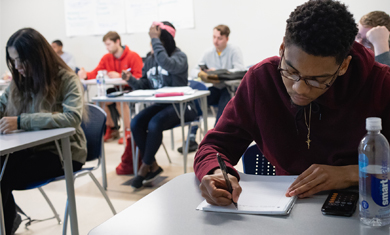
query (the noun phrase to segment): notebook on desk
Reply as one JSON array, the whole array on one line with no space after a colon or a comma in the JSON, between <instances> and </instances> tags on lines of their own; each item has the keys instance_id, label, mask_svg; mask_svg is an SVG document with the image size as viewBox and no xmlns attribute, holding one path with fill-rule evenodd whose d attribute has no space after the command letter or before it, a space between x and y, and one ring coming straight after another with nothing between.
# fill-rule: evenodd
<instances>
[{"instance_id":1,"label":"notebook on desk","mask_svg":"<svg viewBox=\"0 0 390 235\"><path fill-rule=\"evenodd\" d=\"M136 90L126 94L124 94L124 96L137 97L144 97L153 96L156 94L168 93L177 92L183 92L184 95L186 95L192 94L196 91L191 88L192 87L185 86L181 86L183 87L165 87L158 89L154 89Z\"/></svg>"},{"instance_id":2,"label":"notebook on desk","mask_svg":"<svg viewBox=\"0 0 390 235\"><path fill-rule=\"evenodd\" d=\"M288 188L295 180L298 176L266 176L254 175L240 174L241 179L240 184L242 191L237 204L237 208L232 204L228 206L214 206L208 203L204 200L197 208L198 210L229 213L248 214L284 215L288 215L290 212L296 200L296 197L286 197L285 194Z\"/></svg>"}]
</instances>

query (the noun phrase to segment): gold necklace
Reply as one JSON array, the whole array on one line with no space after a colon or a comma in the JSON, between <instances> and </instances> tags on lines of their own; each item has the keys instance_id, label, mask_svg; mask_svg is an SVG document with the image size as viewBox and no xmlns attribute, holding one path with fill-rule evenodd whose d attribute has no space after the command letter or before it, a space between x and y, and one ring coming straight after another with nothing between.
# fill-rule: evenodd
<instances>
[{"instance_id":1,"label":"gold necklace","mask_svg":"<svg viewBox=\"0 0 390 235\"><path fill-rule=\"evenodd\" d=\"M306 108L304 108L304 112L305 122L308 132L307 136L307 140L306 142L308 146L308 149L310 149L310 141L311 143L310 136L310 132L311 116L312 104L310 103L309 121L309 123L307 123L306 114Z\"/></svg>"}]
</instances>

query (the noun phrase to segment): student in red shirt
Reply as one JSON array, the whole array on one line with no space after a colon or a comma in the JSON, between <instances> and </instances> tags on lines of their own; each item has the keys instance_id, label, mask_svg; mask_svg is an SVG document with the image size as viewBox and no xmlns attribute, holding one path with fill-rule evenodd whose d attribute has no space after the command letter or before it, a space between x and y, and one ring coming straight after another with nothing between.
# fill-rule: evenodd
<instances>
[{"instance_id":1,"label":"student in red shirt","mask_svg":"<svg viewBox=\"0 0 390 235\"><path fill-rule=\"evenodd\" d=\"M118 33L110 30L103 38L103 41L109 53L105 54L100 61L97 67L93 71L88 72L82 67L78 73L79 79L95 79L98 71L101 70L106 70L109 78L121 78L121 72L130 68L134 77L138 78L142 76L142 70L143 64L142 59L136 52L132 51L126 46L122 46L120 37ZM119 128L118 121L120 112L120 103L106 103L104 108L107 114L107 129L104 137L104 141L117 138L119 137ZM125 103L123 107L124 114L123 115L125 126L125 135L127 138L130 134L130 127L129 106ZM111 88L106 91L110 93L115 91L119 88ZM124 143L122 137L118 142L120 144ZM125 86L125 90L132 89L128 86Z\"/></svg>"}]
</instances>

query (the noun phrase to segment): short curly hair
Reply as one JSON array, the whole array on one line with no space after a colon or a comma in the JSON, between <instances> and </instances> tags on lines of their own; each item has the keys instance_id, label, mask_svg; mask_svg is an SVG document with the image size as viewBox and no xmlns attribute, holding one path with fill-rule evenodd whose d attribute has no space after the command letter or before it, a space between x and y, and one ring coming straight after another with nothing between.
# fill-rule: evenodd
<instances>
[{"instance_id":1,"label":"short curly hair","mask_svg":"<svg viewBox=\"0 0 390 235\"><path fill-rule=\"evenodd\" d=\"M307 53L316 56L321 56L326 57L330 56L335 57L336 63L341 64L349 53L354 42L358 31L357 26L352 14L347 9L347 7L339 2L330 0L311 0L299 6L291 13L287 23L285 35L285 42L286 46L293 44L299 47Z\"/></svg>"}]
</instances>

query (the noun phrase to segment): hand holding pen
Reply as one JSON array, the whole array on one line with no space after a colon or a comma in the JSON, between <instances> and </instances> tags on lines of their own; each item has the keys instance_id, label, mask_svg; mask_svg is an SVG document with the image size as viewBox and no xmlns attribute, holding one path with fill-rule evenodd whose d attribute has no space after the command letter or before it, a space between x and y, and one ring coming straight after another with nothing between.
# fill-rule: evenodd
<instances>
[{"instance_id":1,"label":"hand holding pen","mask_svg":"<svg viewBox=\"0 0 390 235\"><path fill-rule=\"evenodd\" d=\"M204 197L209 204L220 206L229 206L232 202L237 202L242 191L242 189L239 184L237 179L234 175L226 174L231 184L232 192L228 192L227 187L226 181L220 168L217 168L210 174L205 175L201 180L199 187L201 191L202 197Z\"/></svg>"},{"instance_id":2,"label":"hand holding pen","mask_svg":"<svg viewBox=\"0 0 390 235\"><path fill-rule=\"evenodd\" d=\"M232 194L233 191L231 183L227 175L227 169L226 165L221 156L217 152L217 157L219 165L221 170L226 183L227 189L228 192ZM231 200L232 202L235 206L237 209L237 203L233 201L233 197Z\"/></svg>"}]
</instances>

